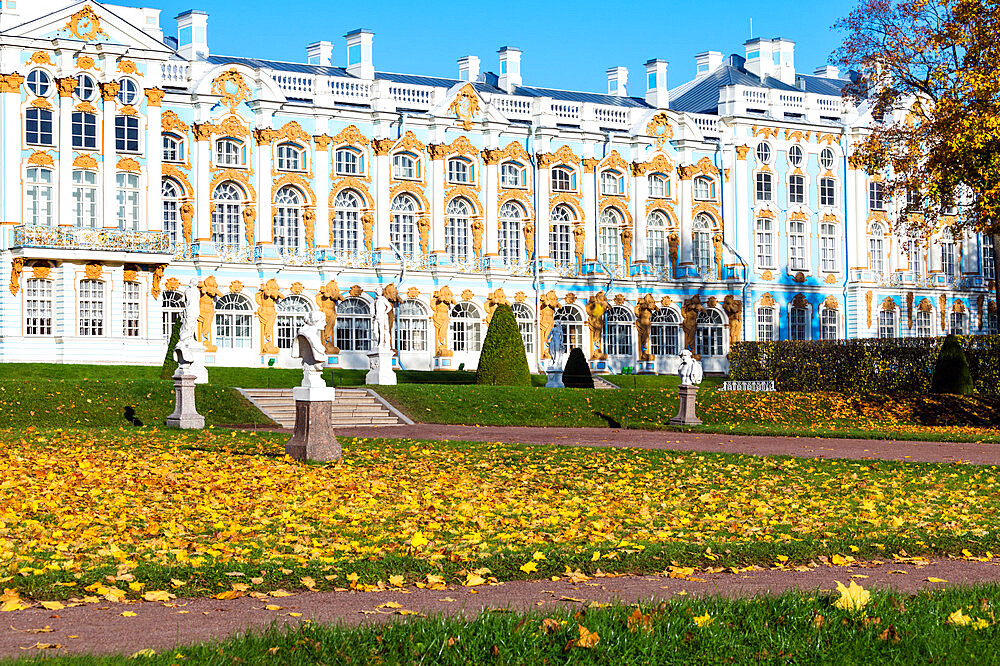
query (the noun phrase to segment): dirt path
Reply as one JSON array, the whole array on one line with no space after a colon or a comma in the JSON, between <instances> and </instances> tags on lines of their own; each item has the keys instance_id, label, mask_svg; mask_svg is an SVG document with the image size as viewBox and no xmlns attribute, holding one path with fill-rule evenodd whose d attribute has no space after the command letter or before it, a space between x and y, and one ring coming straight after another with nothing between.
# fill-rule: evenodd
<instances>
[{"instance_id":1,"label":"dirt path","mask_svg":"<svg viewBox=\"0 0 1000 666\"><path fill-rule=\"evenodd\" d=\"M917 442L911 441L842 439L807 437L779 437L732 435L690 432L673 432L591 428L470 426L426 424L347 428L337 431L338 436L407 438L427 440L441 440L621 447L693 451L743 453L757 455L786 455L811 458L877 459L916 462L964 462L976 464L1000 464L1000 444L990 443Z\"/></svg>"},{"instance_id":2,"label":"dirt path","mask_svg":"<svg viewBox=\"0 0 1000 666\"><path fill-rule=\"evenodd\" d=\"M488 609L529 610L543 612L562 607L581 607L593 602L632 601L673 598L680 594L742 596L782 592L790 589L828 590L853 579L864 587L891 588L902 592L984 582L1000 582L1000 558L987 562L964 560L938 559L922 562L918 560L858 563L847 566L818 565L805 571L765 570L737 573L695 573L701 581L657 576L598 577L575 583L566 580L516 581L494 586L432 590L409 587L404 591L362 592L308 592L266 600L248 597L225 601L213 599L178 599L168 603L96 604L68 607L54 612L39 608L3 613L3 627L0 631L0 658L55 653L132 654L141 649L168 650L184 645L223 638L248 629L264 629L273 623L290 626L307 620L352 625L403 620L418 616L400 611L411 611L425 615L441 614L471 616ZM399 608L377 608L388 602L399 604ZM942 579L948 583L930 582L927 578ZM280 610L266 610L268 605L281 606ZM39 643L54 647L39 648Z\"/></svg>"}]
</instances>

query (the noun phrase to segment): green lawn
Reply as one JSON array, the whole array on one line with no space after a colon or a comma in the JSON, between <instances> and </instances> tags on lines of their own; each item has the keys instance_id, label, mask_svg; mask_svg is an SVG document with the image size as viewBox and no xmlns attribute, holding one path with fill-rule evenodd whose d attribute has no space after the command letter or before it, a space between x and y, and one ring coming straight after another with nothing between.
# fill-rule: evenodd
<instances>
[{"instance_id":1,"label":"green lawn","mask_svg":"<svg viewBox=\"0 0 1000 666\"><path fill-rule=\"evenodd\" d=\"M836 607L837 593L787 593L779 596L742 599L676 597L665 602L527 613L485 612L472 619L432 617L352 628L307 623L293 628L273 628L207 644L182 646L142 658L81 656L27 659L18 663L72 664L292 664L339 663L374 664L815 664L991 664L1000 660L1000 636L992 616L1000 600L1000 586L988 585L909 595L874 590L866 607L854 612Z\"/></svg>"}]
</instances>

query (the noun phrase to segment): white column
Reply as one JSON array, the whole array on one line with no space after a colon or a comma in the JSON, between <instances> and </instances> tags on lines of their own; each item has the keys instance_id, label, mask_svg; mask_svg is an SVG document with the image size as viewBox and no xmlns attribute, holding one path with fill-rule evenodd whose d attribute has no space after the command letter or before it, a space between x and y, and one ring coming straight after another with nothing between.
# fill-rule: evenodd
<instances>
[{"instance_id":1,"label":"white column","mask_svg":"<svg viewBox=\"0 0 1000 666\"><path fill-rule=\"evenodd\" d=\"M692 240L691 231L692 227L693 179L682 175L679 181L678 203L679 233L679 255L678 259L679 269L677 273L680 277L685 277L693 272L692 267L693 262L692 255Z\"/></svg>"},{"instance_id":2,"label":"white column","mask_svg":"<svg viewBox=\"0 0 1000 666\"><path fill-rule=\"evenodd\" d=\"M537 208L528 215L534 215L537 247L537 260L541 261L550 259L550 210L549 201L550 173L547 160L540 160L535 174L534 183L537 194ZM571 259L573 243L571 234ZM540 165L544 161L546 167Z\"/></svg>"},{"instance_id":3,"label":"white column","mask_svg":"<svg viewBox=\"0 0 1000 666\"><path fill-rule=\"evenodd\" d=\"M430 237L430 255L445 255L445 244L444 231L445 227L444 204L444 186L445 182L444 163L443 159L429 160L428 179L429 200L431 207L429 214L431 224Z\"/></svg>"},{"instance_id":4,"label":"white column","mask_svg":"<svg viewBox=\"0 0 1000 666\"><path fill-rule=\"evenodd\" d=\"M373 182L373 188L372 195L375 202L375 245L379 248L388 248L390 241L390 226L391 206L390 195L391 189L389 152L393 143L391 139L376 139L373 143L374 162L371 171ZM414 247L414 255L419 255L419 231L415 229ZM423 212L429 215L429 210Z\"/></svg>"},{"instance_id":5,"label":"white column","mask_svg":"<svg viewBox=\"0 0 1000 666\"><path fill-rule=\"evenodd\" d=\"M255 235L257 244L268 245L273 244L273 220L271 215L272 189L272 140L269 136L257 139L256 152L256 177L257 211Z\"/></svg>"},{"instance_id":6,"label":"white column","mask_svg":"<svg viewBox=\"0 0 1000 666\"><path fill-rule=\"evenodd\" d=\"M118 157L116 153L115 128L116 104L115 99L120 87L117 82L101 83L103 103L103 118L102 145L103 161L101 173L101 196L102 206L99 214L105 228L118 228L116 193L116 181Z\"/></svg>"},{"instance_id":7,"label":"white column","mask_svg":"<svg viewBox=\"0 0 1000 666\"><path fill-rule=\"evenodd\" d=\"M749 189L749 172L746 157L749 148L739 145L736 149L736 160L733 170L732 201L733 205L729 207L730 215L722 220L724 237L729 242L734 244L739 254L749 265L746 270L751 271L753 259L751 249L753 244L754 230L750 214L752 210L752 193ZM738 231L743 229L744 233Z\"/></svg>"},{"instance_id":8,"label":"white column","mask_svg":"<svg viewBox=\"0 0 1000 666\"><path fill-rule=\"evenodd\" d=\"M633 167L632 186L632 212L634 220L634 247L632 259L633 263L648 261L647 232L647 223L645 209L648 196L648 181L646 175L645 165L637 164L637 168Z\"/></svg>"},{"instance_id":9,"label":"white column","mask_svg":"<svg viewBox=\"0 0 1000 666\"><path fill-rule=\"evenodd\" d=\"M0 212L2 221L17 224L23 223L22 191L20 166L21 132L10 128L19 128L21 124L20 111L22 76L15 73L0 76L0 119L4 128L9 130L0 133L0 175ZM7 241L5 233L0 240L5 249Z\"/></svg>"},{"instance_id":10,"label":"white column","mask_svg":"<svg viewBox=\"0 0 1000 666\"><path fill-rule=\"evenodd\" d=\"M57 79L59 94L59 104L58 113L59 123L58 132L59 162L57 172L57 199L56 216L59 226L71 226L75 224L72 201L72 174L73 168L72 131L73 93L77 79L71 77L64 79Z\"/></svg>"},{"instance_id":11,"label":"white column","mask_svg":"<svg viewBox=\"0 0 1000 666\"><path fill-rule=\"evenodd\" d=\"M499 235L499 167L495 159L485 163L483 170L484 177L483 184L485 195L485 219L483 220L485 236L484 251L485 258L499 257L498 239ZM526 256L530 257L533 248L526 248Z\"/></svg>"},{"instance_id":12,"label":"white column","mask_svg":"<svg viewBox=\"0 0 1000 666\"><path fill-rule=\"evenodd\" d=\"M331 183L331 171L329 145L331 139L325 135L314 137L316 148L314 154L313 162L315 178L314 182L316 198L315 213L316 218L314 233L314 244L316 248L329 247L329 198Z\"/></svg>"},{"instance_id":13,"label":"white column","mask_svg":"<svg viewBox=\"0 0 1000 666\"><path fill-rule=\"evenodd\" d=\"M146 109L147 131L146 147L147 167L147 209L145 229L152 231L163 231L161 194L162 166L162 144L161 103L163 95L163 90L152 88L146 91L147 101ZM140 222L140 229L143 228Z\"/></svg>"},{"instance_id":14,"label":"white column","mask_svg":"<svg viewBox=\"0 0 1000 666\"><path fill-rule=\"evenodd\" d=\"M195 201L195 211L192 234L194 242L203 241L208 241L212 240L211 215L211 192L209 191L211 175L210 171L211 163L211 128L199 125L194 125L193 130L195 140L191 151Z\"/></svg>"},{"instance_id":15,"label":"white column","mask_svg":"<svg viewBox=\"0 0 1000 666\"><path fill-rule=\"evenodd\" d=\"M580 174L583 197L582 214L581 222L584 222L586 231L585 238L584 261L593 261L597 256L597 245L599 237L599 215L597 211L596 192L596 168L583 166ZM588 217L593 217L591 224L585 224Z\"/></svg>"}]
</instances>

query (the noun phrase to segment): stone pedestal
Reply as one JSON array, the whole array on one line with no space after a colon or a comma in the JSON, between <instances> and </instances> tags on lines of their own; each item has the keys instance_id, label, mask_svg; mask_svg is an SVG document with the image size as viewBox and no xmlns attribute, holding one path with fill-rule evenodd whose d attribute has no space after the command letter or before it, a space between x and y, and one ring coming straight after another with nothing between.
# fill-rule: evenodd
<instances>
[{"instance_id":1,"label":"stone pedestal","mask_svg":"<svg viewBox=\"0 0 1000 666\"><path fill-rule=\"evenodd\" d=\"M325 462L339 460L342 454L341 446L334 434L332 424L332 405L334 397L334 389L330 387L311 388L307 387L295 387L292 392L296 407L296 416L294 432L291 438L285 443L285 453L296 460Z\"/></svg>"},{"instance_id":2,"label":"stone pedestal","mask_svg":"<svg viewBox=\"0 0 1000 666\"><path fill-rule=\"evenodd\" d=\"M200 429L204 427L204 417L197 413L195 403L195 393L196 375L186 373L180 368L173 374L175 394L175 411L166 418L166 426L184 429Z\"/></svg>"},{"instance_id":3,"label":"stone pedestal","mask_svg":"<svg viewBox=\"0 0 1000 666\"><path fill-rule=\"evenodd\" d=\"M653 361L647 360L645 361L639 361L637 364L637 374L655 374L656 372L655 366L657 362Z\"/></svg>"},{"instance_id":4,"label":"stone pedestal","mask_svg":"<svg viewBox=\"0 0 1000 666\"><path fill-rule=\"evenodd\" d=\"M370 369L365 378L366 384L373 385L396 385L397 381L393 367L393 351L390 349L379 349L368 352L369 364Z\"/></svg>"},{"instance_id":5,"label":"stone pedestal","mask_svg":"<svg viewBox=\"0 0 1000 666\"><path fill-rule=\"evenodd\" d=\"M686 385L682 384L679 388L679 410L677 415L669 421L670 424L691 425L698 425L703 422L696 415L696 405L697 385Z\"/></svg>"},{"instance_id":6,"label":"stone pedestal","mask_svg":"<svg viewBox=\"0 0 1000 666\"><path fill-rule=\"evenodd\" d=\"M563 370L558 368L547 369L546 371L548 378L546 385L547 388L565 388L562 378Z\"/></svg>"},{"instance_id":7,"label":"stone pedestal","mask_svg":"<svg viewBox=\"0 0 1000 666\"><path fill-rule=\"evenodd\" d=\"M206 350L203 344L193 341L189 343L178 343L174 350L174 355L175 359L178 363L179 367L183 367L187 374L194 376L194 384L208 384L208 375L205 360Z\"/></svg>"}]
</instances>

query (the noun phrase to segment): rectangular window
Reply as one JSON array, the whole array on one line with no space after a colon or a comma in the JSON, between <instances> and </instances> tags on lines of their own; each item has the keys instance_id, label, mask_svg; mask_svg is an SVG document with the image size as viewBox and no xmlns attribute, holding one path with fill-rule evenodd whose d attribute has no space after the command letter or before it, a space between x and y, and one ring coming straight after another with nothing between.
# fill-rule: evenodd
<instances>
[{"instance_id":1,"label":"rectangular window","mask_svg":"<svg viewBox=\"0 0 1000 666\"><path fill-rule=\"evenodd\" d=\"M835 207L835 182L833 178L821 178L819 182L819 188L820 206L827 207Z\"/></svg>"},{"instance_id":2,"label":"rectangular window","mask_svg":"<svg viewBox=\"0 0 1000 666\"><path fill-rule=\"evenodd\" d=\"M25 333L29 336L45 336L52 335L52 281L42 279L27 279L25 287Z\"/></svg>"},{"instance_id":3,"label":"rectangular window","mask_svg":"<svg viewBox=\"0 0 1000 666\"><path fill-rule=\"evenodd\" d=\"M776 340L774 316L775 308L767 307L760 307L757 313L757 337L758 341L764 342Z\"/></svg>"},{"instance_id":4,"label":"rectangular window","mask_svg":"<svg viewBox=\"0 0 1000 666\"><path fill-rule=\"evenodd\" d=\"M757 220L757 232L756 236L757 244L757 256L758 264L763 267L774 267L773 221L769 218L761 218Z\"/></svg>"},{"instance_id":5,"label":"rectangular window","mask_svg":"<svg viewBox=\"0 0 1000 666\"><path fill-rule=\"evenodd\" d=\"M794 307L790 310L789 325L789 339L794 340L804 340L808 339L808 321L807 317L808 311L806 308L798 307Z\"/></svg>"},{"instance_id":6,"label":"rectangular window","mask_svg":"<svg viewBox=\"0 0 1000 666\"><path fill-rule=\"evenodd\" d=\"M805 221L795 220L789 224L789 247L790 269L800 271L807 270L806 253Z\"/></svg>"},{"instance_id":7,"label":"rectangular window","mask_svg":"<svg viewBox=\"0 0 1000 666\"><path fill-rule=\"evenodd\" d=\"M796 175L790 177L788 182L789 192L789 204L805 204L805 177Z\"/></svg>"},{"instance_id":8,"label":"rectangular window","mask_svg":"<svg viewBox=\"0 0 1000 666\"><path fill-rule=\"evenodd\" d=\"M36 145L45 145L49 146L54 145L53 122L53 114L51 110L32 108L25 110L25 139L26 143Z\"/></svg>"},{"instance_id":9,"label":"rectangular window","mask_svg":"<svg viewBox=\"0 0 1000 666\"><path fill-rule=\"evenodd\" d=\"M876 272L884 272L885 266L885 257L883 249L883 239L879 236L873 236L869 238L869 258L871 269Z\"/></svg>"},{"instance_id":10,"label":"rectangular window","mask_svg":"<svg viewBox=\"0 0 1000 666\"><path fill-rule=\"evenodd\" d=\"M995 279L994 246L994 241L993 236L987 235L982 236L982 275L984 279L991 280Z\"/></svg>"},{"instance_id":11,"label":"rectangular window","mask_svg":"<svg viewBox=\"0 0 1000 666\"><path fill-rule=\"evenodd\" d=\"M97 145L97 122L96 115L92 113L80 112L74 112L72 115L72 144L73 148L82 149L96 149Z\"/></svg>"},{"instance_id":12,"label":"rectangular window","mask_svg":"<svg viewBox=\"0 0 1000 666\"><path fill-rule=\"evenodd\" d=\"M139 152L139 119L134 116L117 116L115 119L116 143L116 151L121 152L131 152L135 153Z\"/></svg>"},{"instance_id":13,"label":"rectangular window","mask_svg":"<svg viewBox=\"0 0 1000 666\"><path fill-rule=\"evenodd\" d=\"M878 338L891 338L895 337L895 310L881 310L879 314L878 325Z\"/></svg>"},{"instance_id":14,"label":"rectangular window","mask_svg":"<svg viewBox=\"0 0 1000 666\"><path fill-rule=\"evenodd\" d=\"M120 173L116 175L116 195L118 207L118 225L120 229L137 230L139 218L139 178L136 174Z\"/></svg>"},{"instance_id":15,"label":"rectangular window","mask_svg":"<svg viewBox=\"0 0 1000 666\"><path fill-rule=\"evenodd\" d=\"M666 268L667 262L667 247L665 233L662 229L650 229L647 235L647 250L649 259L653 267L660 270Z\"/></svg>"},{"instance_id":16,"label":"rectangular window","mask_svg":"<svg viewBox=\"0 0 1000 666\"><path fill-rule=\"evenodd\" d=\"M885 210L885 205L884 184L880 182L871 182L869 185L869 209L879 211Z\"/></svg>"},{"instance_id":17,"label":"rectangular window","mask_svg":"<svg viewBox=\"0 0 1000 666\"><path fill-rule=\"evenodd\" d=\"M941 256L942 272L949 278L954 278L957 273L957 265L955 253L955 244L952 242L941 242Z\"/></svg>"},{"instance_id":18,"label":"rectangular window","mask_svg":"<svg viewBox=\"0 0 1000 666\"><path fill-rule=\"evenodd\" d=\"M916 241L911 239L911 240L906 241L906 249L909 271L915 274L919 274L922 273L922 265L919 247Z\"/></svg>"},{"instance_id":19,"label":"rectangular window","mask_svg":"<svg viewBox=\"0 0 1000 666\"><path fill-rule=\"evenodd\" d=\"M571 260L571 232L569 224L563 224L553 223L551 227L550 236L550 255L553 261L558 265L569 265Z\"/></svg>"},{"instance_id":20,"label":"rectangular window","mask_svg":"<svg viewBox=\"0 0 1000 666\"><path fill-rule=\"evenodd\" d=\"M72 193L75 225L79 227L90 228L97 228L97 189L96 182L97 174L91 171L75 170L72 175L73 183L73 189Z\"/></svg>"},{"instance_id":21,"label":"rectangular window","mask_svg":"<svg viewBox=\"0 0 1000 666\"><path fill-rule=\"evenodd\" d=\"M104 283L96 280L82 280L79 285L79 298L78 302L79 320L79 335L84 336L104 336Z\"/></svg>"},{"instance_id":22,"label":"rectangular window","mask_svg":"<svg viewBox=\"0 0 1000 666\"><path fill-rule=\"evenodd\" d=\"M827 308L822 311L821 321L822 329L822 340L834 340L838 339L838 321L837 310L831 308Z\"/></svg>"},{"instance_id":23,"label":"rectangular window","mask_svg":"<svg viewBox=\"0 0 1000 666\"><path fill-rule=\"evenodd\" d=\"M825 272L836 272L836 238L834 228L832 224L821 224L820 230L821 269Z\"/></svg>"},{"instance_id":24,"label":"rectangular window","mask_svg":"<svg viewBox=\"0 0 1000 666\"><path fill-rule=\"evenodd\" d=\"M916 321L916 335L919 337L933 337L933 317L931 311L917 311L915 319Z\"/></svg>"},{"instance_id":25,"label":"rectangular window","mask_svg":"<svg viewBox=\"0 0 1000 666\"><path fill-rule=\"evenodd\" d=\"M138 337L140 334L140 284L137 282L124 282L123 318L123 333L125 337Z\"/></svg>"},{"instance_id":26,"label":"rectangular window","mask_svg":"<svg viewBox=\"0 0 1000 666\"><path fill-rule=\"evenodd\" d=\"M769 202L773 199L772 176L768 173L756 173L756 200Z\"/></svg>"}]
</instances>

